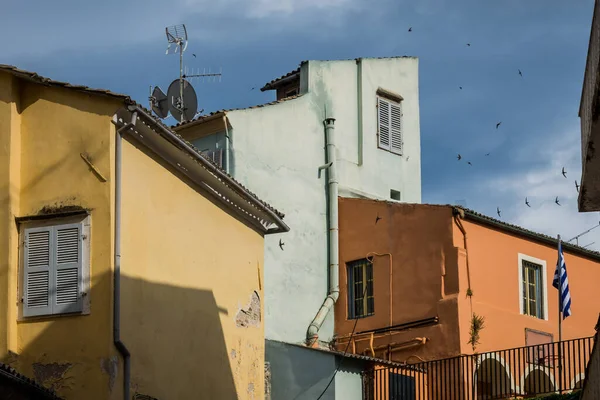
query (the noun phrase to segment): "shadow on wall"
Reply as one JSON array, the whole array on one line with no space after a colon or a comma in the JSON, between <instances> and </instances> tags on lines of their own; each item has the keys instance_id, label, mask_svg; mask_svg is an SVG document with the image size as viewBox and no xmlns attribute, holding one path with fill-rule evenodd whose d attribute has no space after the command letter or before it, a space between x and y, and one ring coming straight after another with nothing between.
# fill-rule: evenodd
<instances>
[{"instance_id":1,"label":"shadow on wall","mask_svg":"<svg viewBox=\"0 0 600 400\"><path fill-rule=\"evenodd\" d=\"M179 398L198 398L238 399L219 315L227 312L218 307L212 291L183 288L122 276L121 337L131 352L131 395L138 393L158 399ZM109 315L112 327L112 306L107 310L100 308L102 301L94 302L94 295L99 299L105 294L92 291L91 314L86 316L58 317L46 320L51 322L47 328L8 362L43 385L54 390L65 399L77 399L84 395L89 399L105 399L108 393L121 392L123 362L113 345L112 329L100 326L106 323L105 316ZM111 275L95 279L94 287L111 288ZM96 355L87 350L93 345L99 349Z\"/></svg>"}]
</instances>

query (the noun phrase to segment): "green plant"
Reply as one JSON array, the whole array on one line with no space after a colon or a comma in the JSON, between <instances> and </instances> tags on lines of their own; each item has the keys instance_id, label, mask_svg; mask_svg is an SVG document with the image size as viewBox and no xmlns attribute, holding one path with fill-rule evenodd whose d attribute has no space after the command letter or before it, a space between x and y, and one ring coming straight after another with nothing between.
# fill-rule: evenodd
<instances>
[{"instance_id":1,"label":"green plant","mask_svg":"<svg viewBox=\"0 0 600 400\"><path fill-rule=\"evenodd\" d=\"M485 328L484 321L485 323L485 318L474 313L472 315L470 331L470 339L467 343L471 345L474 352L476 347L479 343L481 330Z\"/></svg>"}]
</instances>

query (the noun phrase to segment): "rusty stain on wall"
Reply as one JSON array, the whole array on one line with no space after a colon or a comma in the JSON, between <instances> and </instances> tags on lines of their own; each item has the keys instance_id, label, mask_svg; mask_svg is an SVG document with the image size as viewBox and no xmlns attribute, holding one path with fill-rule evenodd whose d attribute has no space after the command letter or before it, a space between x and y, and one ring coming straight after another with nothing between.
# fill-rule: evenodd
<instances>
[{"instance_id":1,"label":"rusty stain on wall","mask_svg":"<svg viewBox=\"0 0 600 400\"><path fill-rule=\"evenodd\" d=\"M236 327L260 326L261 318L261 308L260 298L257 292L255 290L252 294L251 299L248 306L246 309L242 308L239 310L236 316Z\"/></svg>"},{"instance_id":2,"label":"rusty stain on wall","mask_svg":"<svg viewBox=\"0 0 600 400\"><path fill-rule=\"evenodd\" d=\"M109 359L101 359L101 371L109 376L109 391L112 392L117 374L118 370L118 361L116 356Z\"/></svg>"},{"instance_id":3,"label":"rusty stain on wall","mask_svg":"<svg viewBox=\"0 0 600 400\"><path fill-rule=\"evenodd\" d=\"M31 366L33 367L34 375L36 381L53 390L59 389L63 387L66 379L65 374L73 365L69 363L59 364L61 363L50 363L46 364L42 363L35 363Z\"/></svg>"}]
</instances>

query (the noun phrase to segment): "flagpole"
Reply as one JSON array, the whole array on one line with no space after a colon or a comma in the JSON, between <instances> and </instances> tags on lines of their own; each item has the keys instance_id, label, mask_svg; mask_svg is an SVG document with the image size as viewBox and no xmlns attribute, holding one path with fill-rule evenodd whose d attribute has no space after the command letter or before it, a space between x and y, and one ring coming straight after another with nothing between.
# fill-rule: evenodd
<instances>
[{"instance_id":1,"label":"flagpole","mask_svg":"<svg viewBox=\"0 0 600 400\"><path fill-rule=\"evenodd\" d=\"M558 345L558 367L559 377L558 382L559 390L559 394L562 394L562 315L561 314L562 304L560 286L561 267L557 262L557 267L559 271L559 288L557 292L558 302L558 338L559 336ZM559 254L558 259L560 259L561 236L558 234L558 250Z\"/></svg>"}]
</instances>

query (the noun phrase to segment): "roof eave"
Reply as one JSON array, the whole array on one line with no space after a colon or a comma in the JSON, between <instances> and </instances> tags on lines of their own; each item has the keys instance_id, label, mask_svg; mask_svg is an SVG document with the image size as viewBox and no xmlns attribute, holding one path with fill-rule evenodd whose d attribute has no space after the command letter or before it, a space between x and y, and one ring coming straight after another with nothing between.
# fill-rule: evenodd
<instances>
[{"instance_id":1,"label":"roof eave","mask_svg":"<svg viewBox=\"0 0 600 400\"><path fill-rule=\"evenodd\" d=\"M291 74L286 76L270 82L266 84L260 89L261 91L274 90L286 83L291 81L294 80L299 79L300 73L300 71L296 71Z\"/></svg>"},{"instance_id":2,"label":"roof eave","mask_svg":"<svg viewBox=\"0 0 600 400\"><path fill-rule=\"evenodd\" d=\"M279 215L260 201L252 196L238 183L218 167L202 156L185 141L156 120L137 104L118 110L114 118L115 124L120 127L126 124L134 112L138 112L138 125L130 129L135 133L130 136L161 157L209 193L217 200L266 235L270 234L286 232L290 229L283 221L283 215Z\"/></svg>"},{"instance_id":3,"label":"roof eave","mask_svg":"<svg viewBox=\"0 0 600 400\"><path fill-rule=\"evenodd\" d=\"M504 223L491 218L482 216L462 207L455 206L453 210L461 210L464 212L465 218L474 222L484 225L495 227L503 231L511 233L519 236L528 238L540 243L557 247L558 245L558 239L553 239L544 235L539 234ZM600 255L562 241L563 249L568 251L596 261L600 261Z\"/></svg>"}]
</instances>

